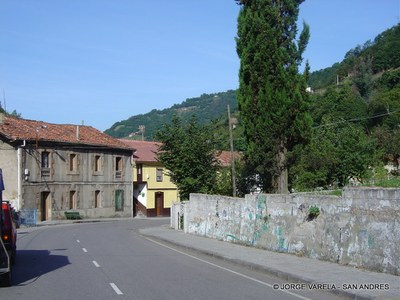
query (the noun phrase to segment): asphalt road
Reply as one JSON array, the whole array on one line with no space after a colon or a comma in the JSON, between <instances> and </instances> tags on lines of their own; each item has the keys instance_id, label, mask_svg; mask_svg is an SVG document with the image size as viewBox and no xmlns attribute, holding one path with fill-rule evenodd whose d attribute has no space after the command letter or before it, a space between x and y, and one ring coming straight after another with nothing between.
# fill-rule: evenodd
<instances>
[{"instance_id":1,"label":"asphalt road","mask_svg":"<svg viewBox=\"0 0 400 300\"><path fill-rule=\"evenodd\" d=\"M137 230L144 227L157 226L167 223L169 219L134 219L129 221L121 221L49 226L33 228L20 228L19 233L17 259L13 272L13 286L8 288L0 288L0 299L58 300L83 299L163 299L219 299L339 299L333 295L322 293L308 294L304 291L285 292L272 289L271 284L283 284L282 280L210 257L166 245L140 235Z\"/></svg>"}]
</instances>

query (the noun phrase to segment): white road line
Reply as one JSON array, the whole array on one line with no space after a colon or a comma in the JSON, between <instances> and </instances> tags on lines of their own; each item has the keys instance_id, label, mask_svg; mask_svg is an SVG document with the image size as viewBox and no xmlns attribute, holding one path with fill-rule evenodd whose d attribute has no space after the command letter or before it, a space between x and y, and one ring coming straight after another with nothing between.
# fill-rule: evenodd
<instances>
[{"instance_id":1,"label":"white road line","mask_svg":"<svg viewBox=\"0 0 400 300\"><path fill-rule=\"evenodd\" d=\"M92 261L94 265L98 268L101 266L95 261Z\"/></svg>"},{"instance_id":2,"label":"white road line","mask_svg":"<svg viewBox=\"0 0 400 300\"><path fill-rule=\"evenodd\" d=\"M76 239L77 243L80 243L80 240L77 239L77 241Z\"/></svg>"},{"instance_id":3,"label":"white road line","mask_svg":"<svg viewBox=\"0 0 400 300\"><path fill-rule=\"evenodd\" d=\"M85 248L82 248L83 252L85 252L85 253L89 251Z\"/></svg>"},{"instance_id":4,"label":"white road line","mask_svg":"<svg viewBox=\"0 0 400 300\"><path fill-rule=\"evenodd\" d=\"M118 295L123 295L123 294L119 288L113 283L110 283L110 285L116 293Z\"/></svg>"},{"instance_id":5,"label":"white road line","mask_svg":"<svg viewBox=\"0 0 400 300\"><path fill-rule=\"evenodd\" d=\"M271 288L274 288L272 284L269 284L252 277L246 275L232 270L218 265L202 259L196 257L168 246L164 244L158 242L150 238L142 236L146 239L156 244L176 252L194 259L199 261L205 263L223 270L234 274L247 279L258 283ZM286 290L276 290L296 297L300 299L306 300L310 300L312 299L291 292Z\"/></svg>"}]
</instances>

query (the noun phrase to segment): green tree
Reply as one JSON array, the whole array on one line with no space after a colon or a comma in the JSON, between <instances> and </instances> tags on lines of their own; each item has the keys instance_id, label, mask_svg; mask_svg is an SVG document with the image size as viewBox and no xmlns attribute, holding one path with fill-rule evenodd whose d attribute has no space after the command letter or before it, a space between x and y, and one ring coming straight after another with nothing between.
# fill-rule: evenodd
<instances>
[{"instance_id":1,"label":"green tree","mask_svg":"<svg viewBox=\"0 0 400 300\"><path fill-rule=\"evenodd\" d=\"M0 113L4 113L3 114L17 118L21 118L22 117L20 112L19 114L16 110L13 110L11 113L6 111L2 106L0 102Z\"/></svg>"},{"instance_id":2,"label":"green tree","mask_svg":"<svg viewBox=\"0 0 400 300\"><path fill-rule=\"evenodd\" d=\"M364 119L364 122L359 124L366 125L367 107L365 102L358 94L353 91L352 87L348 84L344 84L338 87L336 86L330 86L323 95L313 95L311 98L311 105L310 109L315 125L321 125L323 118L327 118L327 115L334 122L339 120Z\"/></svg>"},{"instance_id":3,"label":"green tree","mask_svg":"<svg viewBox=\"0 0 400 300\"><path fill-rule=\"evenodd\" d=\"M18 118L22 118L21 113L19 113L15 110L14 110L10 113L10 117L11 116Z\"/></svg>"},{"instance_id":4,"label":"green tree","mask_svg":"<svg viewBox=\"0 0 400 300\"><path fill-rule=\"evenodd\" d=\"M293 153L292 160L295 162L290 171L291 183L291 188L296 191L311 191L318 187L326 188L335 182L334 169L339 159L334 143L334 136L332 130L325 130L329 128L322 127L322 128L314 130L313 136L309 144L304 147L298 146Z\"/></svg>"},{"instance_id":5,"label":"green tree","mask_svg":"<svg viewBox=\"0 0 400 300\"><path fill-rule=\"evenodd\" d=\"M337 185L341 187L345 186L351 178L361 181L361 182L369 178L369 168L375 165L377 161L377 155L375 141L368 136L360 125L353 124L349 122L339 122L335 123L328 116L321 126L314 129L313 137L310 143L303 149L297 153L299 158L291 173L294 189L299 191L312 190L318 187L328 188Z\"/></svg>"},{"instance_id":6,"label":"green tree","mask_svg":"<svg viewBox=\"0 0 400 300\"><path fill-rule=\"evenodd\" d=\"M338 69L341 65L339 63L335 63L330 67L316 71L312 72L309 77L308 82L308 83L314 90L326 87L326 86L331 85L336 83L336 77L338 73Z\"/></svg>"},{"instance_id":7,"label":"green tree","mask_svg":"<svg viewBox=\"0 0 400 300\"><path fill-rule=\"evenodd\" d=\"M360 96L367 100L368 100L369 97L371 92L373 83L372 80L372 59L371 57L363 56L358 61L356 65L354 70L355 74L353 81L355 86L359 92Z\"/></svg>"},{"instance_id":8,"label":"green tree","mask_svg":"<svg viewBox=\"0 0 400 300\"><path fill-rule=\"evenodd\" d=\"M400 128L400 84L394 88L387 91L378 92L372 99L368 107L368 109L370 116L370 126L373 127L380 125L382 125L390 129Z\"/></svg>"},{"instance_id":9,"label":"green tree","mask_svg":"<svg viewBox=\"0 0 400 300\"><path fill-rule=\"evenodd\" d=\"M334 170L334 174L338 184L341 187L345 186L348 182L350 178L356 179L363 182L369 177L369 168L374 166L376 164L375 141L366 135L362 127L349 123L343 123L342 125L335 128L336 132L336 139L333 141L338 153L338 160Z\"/></svg>"},{"instance_id":10,"label":"green tree","mask_svg":"<svg viewBox=\"0 0 400 300\"><path fill-rule=\"evenodd\" d=\"M386 164L391 163L399 171L400 153L400 127L391 129L385 126L380 126L375 128L372 135L374 136L378 144L378 148L382 154L381 160Z\"/></svg>"},{"instance_id":11,"label":"green tree","mask_svg":"<svg viewBox=\"0 0 400 300\"><path fill-rule=\"evenodd\" d=\"M228 167L222 168L224 167L220 167L218 171L217 181L215 183L215 187L214 192L217 194L221 195L232 196L232 180L231 169Z\"/></svg>"},{"instance_id":12,"label":"green tree","mask_svg":"<svg viewBox=\"0 0 400 300\"><path fill-rule=\"evenodd\" d=\"M373 69L374 73L392 68L396 68L400 67L400 25L399 23L394 26L378 35L374 40L374 45L367 50L367 54L374 58L373 65Z\"/></svg>"},{"instance_id":13,"label":"green tree","mask_svg":"<svg viewBox=\"0 0 400 300\"><path fill-rule=\"evenodd\" d=\"M386 91L395 88L396 86L400 86L400 70L398 69L399 70L388 71L383 74L375 83L375 88L379 90Z\"/></svg>"},{"instance_id":14,"label":"green tree","mask_svg":"<svg viewBox=\"0 0 400 300\"><path fill-rule=\"evenodd\" d=\"M237 52L240 59L238 102L244 133L247 143L245 158L248 165L247 170L254 170L253 178L257 178L262 190L283 193L288 193L288 173L287 156L296 144L306 142L310 136L311 119L307 112L308 108L307 96L305 91L307 86L308 64L304 76L298 74L298 67L302 61L302 56L309 39L309 26L305 24L297 42L296 40L299 6L304 0L285 0L281 1L263 0L250 1L246 0L236 0L241 8L238 18L237 42Z\"/></svg>"},{"instance_id":15,"label":"green tree","mask_svg":"<svg viewBox=\"0 0 400 300\"><path fill-rule=\"evenodd\" d=\"M166 125L156 133L156 139L162 143L158 153L158 160L169 170L171 179L177 186L181 200L189 200L189 193L214 193L216 186L218 165L215 157L215 153L213 143L213 134L208 125L199 125L196 118L192 117L186 124L179 117L174 116L171 123Z\"/></svg>"}]
</instances>

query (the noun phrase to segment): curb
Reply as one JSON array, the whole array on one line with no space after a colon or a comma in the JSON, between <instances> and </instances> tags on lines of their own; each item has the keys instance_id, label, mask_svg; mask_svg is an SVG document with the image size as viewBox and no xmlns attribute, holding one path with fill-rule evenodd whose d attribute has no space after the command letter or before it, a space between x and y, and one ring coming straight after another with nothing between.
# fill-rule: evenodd
<instances>
[{"instance_id":1,"label":"curb","mask_svg":"<svg viewBox=\"0 0 400 300\"><path fill-rule=\"evenodd\" d=\"M150 238L167 243L167 244L177 246L181 248L213 257L227 261L235 264L241 266L254 270L264 272L284 280L291 281L295 283L304 283L308 284L317 283L317 282L307 279L299 275L287 272L282 271L278 269L268 267L238 259L230 258L219 253L209 250L205 250L190 246L164 238L158 235L153 235L150 233L143 232L147 229L139 229L139 234L145 237ZM326 292L339 296L342 296L354 299L361 300L365 300L378 299L371 296L366 296L339 289L334 290L327 290Z\"/></svg>"}]
</instances>

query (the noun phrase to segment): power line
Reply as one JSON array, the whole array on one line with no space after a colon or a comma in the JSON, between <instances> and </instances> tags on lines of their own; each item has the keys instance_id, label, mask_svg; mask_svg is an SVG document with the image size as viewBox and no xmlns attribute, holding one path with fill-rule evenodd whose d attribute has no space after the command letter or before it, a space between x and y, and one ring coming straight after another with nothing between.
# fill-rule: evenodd
<instances>
[{"instance_id":1,"label":"power line","mask_svg":"<svg viewBox=\"0 0 400 300\"><path fill-rule=\"evenodd\" d=\"M351 119L339 121L331 123L315 126L312 128L318 128L323 127L330 126L347 122L350 122L359 121L371 119L389 115L400 112L400 109L390 112L388 110L388 112L372 116L368 117L358 118Z\"/></svg>"}]
</instances>

